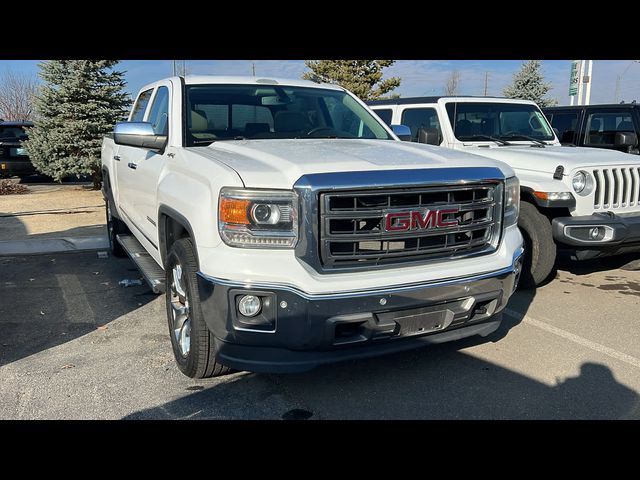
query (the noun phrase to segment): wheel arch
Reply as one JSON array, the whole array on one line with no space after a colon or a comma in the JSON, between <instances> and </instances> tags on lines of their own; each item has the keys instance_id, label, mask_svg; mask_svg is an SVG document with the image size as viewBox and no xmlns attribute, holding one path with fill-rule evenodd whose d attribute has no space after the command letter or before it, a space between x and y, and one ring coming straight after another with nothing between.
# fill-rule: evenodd
<instances>
[{"instance_id":1,"label":"wheel arch","mask_svg":"<svg viewBox=\"0 0 640 480\"><path fill-rule=\"evenodd\" d=\"M104 200L110 203L112 207L111 210L111 215L116 218L122 220L119 213L115 200L113 192L111 179L108 167L103 164L102 169L102 192Z\"/></svg>"},{"instance_id":2,"label":"wheel arch","mask_svg":"<svg viewBox=\"0 0 640 480\"><path fill-rule=\"evenodd\" d=\"M196 238L192 227L189 221L184 215L172 208L164 204L159 206L158 217L158 232L159 248L162 264L165 265L167 256L174 242L180 238L189 237L193 243L197 262L199 267L199 262Z\"/></svg>"}]
</instances>

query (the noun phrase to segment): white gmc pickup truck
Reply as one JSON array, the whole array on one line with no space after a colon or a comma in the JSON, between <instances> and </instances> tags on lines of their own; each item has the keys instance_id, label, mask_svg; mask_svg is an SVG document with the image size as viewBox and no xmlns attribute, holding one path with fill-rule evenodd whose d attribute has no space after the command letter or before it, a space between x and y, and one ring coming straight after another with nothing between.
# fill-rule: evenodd
<instances>
[{"instance_id":1,"label":"white gmc pickup truck","mask_svg":"<svg viewBox=\"0 0 640 480\"><path fill-rule=\"evenodd\" d=\"M400 124L410 128L411 132L405 139L472 153L507 163L516 171L521 187L520 227L525 241L525 257L521 285L529 287L536 286L545 281L553 271L558 248L566 251L579 260L630 252L640 252L640 160L635 156L616 151L561 145L545 117L536 104L530 101L487 97L422 97L369 102L374 111L388 124ZM638 145L638 140L634 132L616 132L615 142L618 147ZM625 119L620 115L619 124Z\"/></svg>"},{"instance_id":2,"label":"white gmc pickup truck","mask_svg":"<svg viewBox=\"0 0 640 480\"><path fill-rule=\"evenodd\" d=\"M520 189L513 171L503 163L432 146L404 143L359 100L341 87L304 81L233 77L190 76L168 78L143 87L126 122L115 125L113 135L103 140L102 159L109 234L113 255L129 254L156 293L165 292L170 336L177 364L184 374L196 378L219 375L231 368L262 372L304 371L323 363L370 356L473 335L487 335L499 327L502 311L516 287L521 264L522 238L517 226Z\"/></svg>"}]
</instances>

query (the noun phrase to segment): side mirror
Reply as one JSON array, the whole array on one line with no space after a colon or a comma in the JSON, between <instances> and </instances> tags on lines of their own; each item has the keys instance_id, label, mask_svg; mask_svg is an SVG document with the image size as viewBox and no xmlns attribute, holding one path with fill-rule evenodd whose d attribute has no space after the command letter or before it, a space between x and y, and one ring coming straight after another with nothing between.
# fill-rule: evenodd
<instances>
[{"instance_id":1,"label":"side mirror","mask_svg":"<svg viewBox=\"0 0 640 480\"><path fill-rule=\"evenodd\" d=\"M557 139L560 140L560 134L559 130L555 127L552 127L553 132L554 132Z\"/></svg>"},{"instance_id":2,"label":"side mirror","mask_svg":"<svg viewBox=\"0 0 640 480\"><path fill-rule=\"evenodd\" d=\"M615 137L614 144L617 146L635 147L638 143L638 138L636 134L631 132L616 132Z\"/></svg>"},{"instance_id":3,"label":"side mirror","mask_svg":"<svg viewBox=\"0 0 640 480\"><path fill-rule=\"evenodd\" d=\"M114 142L119 145L138 147L154 150L161 150L166 145L167 139L167 135L156 135L153 130L151 123L145 122L120 122L115 125L114 130Z\"/></svg>"},{"instance_id":4,"label":"side mirror","mask_svg":"<svg viewBox=\"0 0 640 480\"><path fill-rule=\"evenodd\" d=\"M440 132L435 128L420 128L418 131L418 142L423 144L436 145L436 146L440 144Z\"/></svg>"},{"instance_id":5,"label":"side mirror","mask_svg":"<svg viewBox=\"0 0 640 480\"><path fill-rule=\"evenodd\" d=\"M412 140L412 136L411 131L409 127L404 125L390 125L391 128L393 132L400 140L405 141L410 141Z\"/></svg>"}]
</instances>

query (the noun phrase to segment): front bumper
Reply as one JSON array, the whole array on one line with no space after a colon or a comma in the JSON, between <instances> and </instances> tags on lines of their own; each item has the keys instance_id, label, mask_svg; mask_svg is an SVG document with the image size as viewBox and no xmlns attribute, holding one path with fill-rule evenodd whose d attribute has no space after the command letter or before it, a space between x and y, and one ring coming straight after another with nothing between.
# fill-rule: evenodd
<instances>
[{"instance_id":1,"label":"front bumper","mask_svg":"<svg viewBox=\"0 0 640 480\"><path fill-rule=\"evenodd\" d=\"M0 175L3 176L26 175L35 174L36 171L32 163L28 160L18 160L12 159L0 158Z\"/></svg>"},{"instance_id":2,"label":"front bumper","mask_svg":"<svg viewBox=\"0 0 640 480\"><path fill-rule=\"evenodd\" d=\"M416 285L408 285L380 290L315 295L306 293L286 285L248 285L210 277L202 273L198 273L198 288L205 321L216 338L219 362L234 368L258 372L296 372L309 370L321 364L367 357L409 349L432 343L439 343L476 335L487 335L499 328L501 313L517 285L521 259L521 248L514 257L511 266L502 270L474 276ZM236 311L239 298L249 293L263 298L263 311L253 320L244 318Z\"/></svg>"},{"instance_id":3,"label":"front bumper","mask_svg":"<svg viewBox=\"0 0 640 480\"><path fill-rule=\"evenodd\" d=\"M553 237L560 244L568 247L574 252L577 259L582 260L631 252L640 251L640 213L622 214L596 214L588 216L560 217L553 219L552 223ZM604 230L603 238L594 240L585 238L585 234L596 227Z\"/></svg>"}]
</instances>

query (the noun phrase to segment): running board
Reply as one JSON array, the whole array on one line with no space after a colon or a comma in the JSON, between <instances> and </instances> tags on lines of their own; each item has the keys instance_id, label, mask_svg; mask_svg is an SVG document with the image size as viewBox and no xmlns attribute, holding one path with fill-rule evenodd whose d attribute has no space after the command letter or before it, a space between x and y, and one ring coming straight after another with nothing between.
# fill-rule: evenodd
<instances>
[{"instance_id":1,"label":"running board","mask_svg":"<svg viewBox=\"0 0 640 480\"><path fill-rule=\"evenodd\" d=\"M138 240L132 235L117 235L117 239L130 258L136 265L155 294L165 293L165 272L144 248Z\"/></svg>"}]
</instances>

